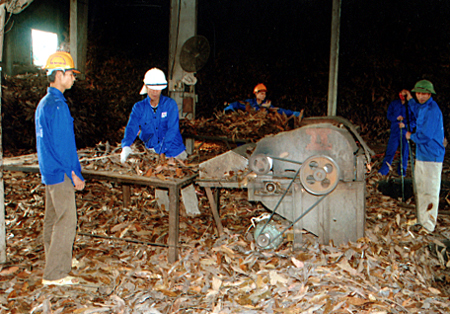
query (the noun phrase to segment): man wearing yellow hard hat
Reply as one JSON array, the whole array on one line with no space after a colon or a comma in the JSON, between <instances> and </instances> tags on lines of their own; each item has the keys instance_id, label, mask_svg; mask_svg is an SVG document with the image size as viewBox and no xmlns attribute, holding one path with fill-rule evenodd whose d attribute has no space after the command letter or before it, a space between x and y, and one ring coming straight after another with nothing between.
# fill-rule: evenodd
<instances>
[{"instance_id":1,"label":"man wearing yellow hard hat","mask_svg":"<svg viewBox=\"0 0 450 314\"><path fill-rule=\"evenodd\" d=\"M237 101L229 104L223 111L227 112L240 110L245 111L248 104L252 108L257 111L263 108L270 109L274 110L280 114L286 114L288 117L293 115L297 117L300 115L300 112L276 107L271 103L271 101L266 98L267 94L267 89L265 85L260 83L255 86L253 91L255 98L248 99L245 101Z\"/></svg>"},{"instance_id":2,"label":"man wearing yellow hard hat","mask_svg":"<svg viewBox=\"0 0 450 314\"><path fill-rule=\"evenodd\" d=\"M50 84L45 95L38 104L35 114L36 140L38 159L42 182L45 186L46 193L43 237L46 260L42 283L46 285L69 285L78 283L78 279L68 275L72 267L72 257L73 243L76 235L77 219L75 196L75 190L82 190L85 186L85 182L81 174L81 166L78 158L74 132L73 120L66 100L63 93L74 85L75 73L80 73L74 66L73 60L70 54L66 52L57 52L50 55L44 68L47 72L47 77Z\"/></svg>"},{"instance_id":3,"label":"man wearing yellow hard hat","mask_svg":"<svg viewBox=\"0 0 450 314\"><path fill-rule=\"evenodd\" d=\"M432 99L432 94L436 94L433 84L427 80L422 80L417 82L411 91L415 93L416 101L408 90L401 91L408 101L408 103L416 118L416 133L406 132L406 140L411 139L416 145L416 160L414 166L414 182L416 190L416 203L417 221L427 232L433 232L435 228L437 221L442 167L445 153L444 138L443 116L438 104Z\"/></svg>"}]
</instances>

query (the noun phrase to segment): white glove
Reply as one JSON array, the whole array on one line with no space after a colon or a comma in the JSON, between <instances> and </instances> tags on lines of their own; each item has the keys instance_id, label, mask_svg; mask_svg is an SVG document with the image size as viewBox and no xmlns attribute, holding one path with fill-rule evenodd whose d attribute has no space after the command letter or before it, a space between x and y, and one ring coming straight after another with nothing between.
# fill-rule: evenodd
<instances>
[{"instance_id":1,"label":"white glove","mask_svg":"<svg viewBox=\"0 0 450 314\"><path fill-rule=\"evenodd\" d=\"M121 163L125 163L129 155L131 154L132 150L129 146L126 146L122 148L121 157L120 156Z\"/></svg>"}]
</instances>

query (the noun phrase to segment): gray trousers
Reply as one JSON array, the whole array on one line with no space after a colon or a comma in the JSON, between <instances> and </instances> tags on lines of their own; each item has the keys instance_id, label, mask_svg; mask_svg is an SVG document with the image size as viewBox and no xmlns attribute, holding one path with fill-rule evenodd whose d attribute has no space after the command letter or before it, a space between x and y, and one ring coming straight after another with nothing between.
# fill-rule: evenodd
<instances>
[{"instance_id":1,"label":"gray trousers","mask_svg":"<svg viewBox=\"0 0 450 314\"><path fill-rule=\"evenodd\" d=\"M65 180L61 183L53 185L46 185L46 194L45 213L43 229L43 236L46 260L43 279L48 280L55 280L63 278L67 276L71 270L73 243L76 235L77 219L75 196L75 189L70 179L65 174Z\"/></svg>"},{"instance_id":2,"label":"gray trousers","mask_svg":"<svg viewBox=\"0 0 450 314\"><path fill-rule=\"evenodd\" d=\"M438 213L439 197L441 181L441 175L443 162L432 162L416 161L414 171L414 179L416 187L416 202L417 222L430 232L434 231L436 225Z\"/></svg>"}]
</instances>

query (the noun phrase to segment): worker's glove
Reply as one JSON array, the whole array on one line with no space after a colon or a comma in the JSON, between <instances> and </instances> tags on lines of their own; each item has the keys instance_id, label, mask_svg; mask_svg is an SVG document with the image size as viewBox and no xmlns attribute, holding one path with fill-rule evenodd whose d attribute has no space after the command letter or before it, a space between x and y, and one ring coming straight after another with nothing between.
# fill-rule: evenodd
<instances>
[{"instance_id":1,"label":"worker's glove","mask_svg":"<svg viewBox=\"0 0 450 314\"><path fill-rule=\"evenodd\" d=\"M163 143L161 140L161 142L155 145L154 148L153 148L156 153L159 154L163 153Z\"/></svg>"},{"instance_id":2,"label":"worker's glove","mask_svg":"<svg viewBox=\"0 0 450 314\"><path fill-rule=\"evenodd\" d=\"M125 163L129 155L131 154L132 150L129 146L126 146L122 148L121 156L120 161L121 159L121 163Z\"/></svg>"}]
</instances>

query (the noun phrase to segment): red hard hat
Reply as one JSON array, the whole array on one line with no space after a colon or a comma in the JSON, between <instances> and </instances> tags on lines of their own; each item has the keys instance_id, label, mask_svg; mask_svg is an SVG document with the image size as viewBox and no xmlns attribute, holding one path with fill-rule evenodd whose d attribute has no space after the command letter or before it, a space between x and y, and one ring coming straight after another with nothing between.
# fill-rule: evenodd
<instances>
[{"instance_id":1,"label":"red hard hat","mask_svg":"<svg viewBox=\"0 0 450 314\"><path fill-rule=\"evenodd\" d=\"M267 89L265 85L261 83L259 85L258 83L255 87L253 92L256 94L257 93L263 91L267 92Z\"/></svg>"}]
</instances>

